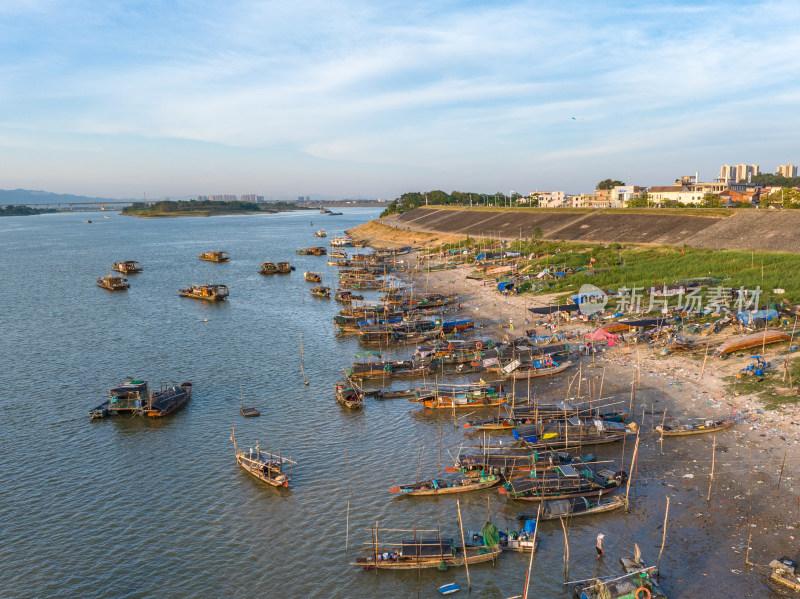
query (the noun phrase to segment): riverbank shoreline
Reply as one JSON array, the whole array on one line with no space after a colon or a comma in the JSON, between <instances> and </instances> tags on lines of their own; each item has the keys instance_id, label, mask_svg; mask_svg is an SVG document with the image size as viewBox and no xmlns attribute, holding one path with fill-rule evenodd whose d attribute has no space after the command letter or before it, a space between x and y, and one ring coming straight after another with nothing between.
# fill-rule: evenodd
<instances>
[{"instance_id":1,"label":"riverbank shoreline","mask_svg":"<svg viewBox=\"0 0 800 599\"><path fill-rule=\"evenodd\" d=\"M644 486L657 480L672 502L672 515L681 526L702 527L708 536L704 551L713 554L718 577L729 578L732 585L742 575L760 576L758 567L746 567L745 558L761 567L780 555L797 556L800 545L793 532L800 527L800 490L792 470L800 461L800 409L796 403L770 411L756 394L732 391L728 381L750 362L743 353L724 360L703 355L660 355L658 347L624 342L613 348L603 348L591 357L581 357L578 365L563 375L562 387L569 377L573 396L580 378L584 395L609 396L629 407L641 429L640 467L650 475L639 483ZM492 282L466 278L473 268L465 265L425 273L417 254L407 260L420 271L413 284L422 291L457 294L465 316L483 324L480 335L499 339L525 336L526 329L543 336L557 331L569 335L568 343L577 345L584 334L594 331L598 326L576 319L556 324L528 311L531 307L548 305L557 295L500 295ZM350 229L350 234L374 247L392 247L399 242L425 249L467 238L395 228L389 218ZM715 434L662 439L652 430L665 416L669 419L734 419L734 428ZM697 540L683 542L673 522L668 543L672 549L692 554L697 548ZM779 369L783 360L800 355L767 347L763 355ZM703 590L702 575L692 580L682 580L688 597ZM522 386L517 385L516 394L523 396ZM673 462L665 462L665 456L675 456ZM649 525L655 526L659 517L654 516Z\"/></svg>"}]
</instances>

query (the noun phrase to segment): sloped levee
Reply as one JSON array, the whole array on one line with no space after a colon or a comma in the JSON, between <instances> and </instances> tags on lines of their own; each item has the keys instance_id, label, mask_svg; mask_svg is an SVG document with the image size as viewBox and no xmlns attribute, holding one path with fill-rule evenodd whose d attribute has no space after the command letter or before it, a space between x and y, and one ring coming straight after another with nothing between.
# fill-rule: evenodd
<instances>
[{"instance_id":1,"label":"sloped levee","mask_svg":"<svg viewBox=\"0 0 800 599\"><path fill-rule=\"evenodd\" d=\"M543 238L552 240L669 245L684 245L720 249L737 249L800 252L800 211L743 210L724 218L676 214L659 214L586 212L582 213L564 212L458 210L429 208L418 208L393 219L399 226L421 231L506 239L529 238L536 227L541 229Z\"/></svg>"}]
</instances>

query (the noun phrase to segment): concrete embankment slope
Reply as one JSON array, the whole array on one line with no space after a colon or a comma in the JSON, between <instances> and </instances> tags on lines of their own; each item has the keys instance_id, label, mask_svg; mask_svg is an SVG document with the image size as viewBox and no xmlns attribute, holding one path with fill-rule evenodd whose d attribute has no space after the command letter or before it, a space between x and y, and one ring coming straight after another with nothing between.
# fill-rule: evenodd
<instances>
[{"instance_id":1,"label":"concrete embankment slope","mask_svg":"<svg viewBox=\"0 0 800 599\"><path fill-rule=\"evenodd\" d=\"M800 211L741 210L726 217L657 213L652 214L593 211L589 212L501 211L419 208L392 219L390 224L411 230L477 237L529 238L534 228L540 227L544 239L610 243L614 242L625 243L692 246L719 249L735 249L800 252Z\"/></svg>"}]
</instances>

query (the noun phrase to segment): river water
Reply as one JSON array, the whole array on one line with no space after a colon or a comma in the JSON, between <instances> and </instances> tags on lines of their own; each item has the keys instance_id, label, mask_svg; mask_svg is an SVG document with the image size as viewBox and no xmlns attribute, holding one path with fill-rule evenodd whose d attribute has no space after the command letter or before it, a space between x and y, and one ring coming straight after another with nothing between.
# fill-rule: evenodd
<instances>
[{"instance_id":1,"label":"river water","mask_svg":"<svg viewBox=\"0 0 800 599\"><path fill-rule=\"evenodd\" d=\"M2 597L435 597L437 586L454 580L466 590L465 570L378 573L349 566L377 521L381 528L441 528L445 536L459 537L455 497L417 500L390 495L389 486L434 474L461 445L474 443L448 414L425 414L405 400L368 401L364 411L347 412L334 401L332 387L359 348L355 338L337 338L331 321L340 304L312 297L301 273L306 270L322 270L325 282L335 287L335 272L319 257L294 255L298 247L315 244L314 231L323 226L331 236L377 215L375 210L354 208L337 217L308 212L179 219L142 219L93 213L0 218L0 324L2 333L0 539ZM653 564L660 546L665 493L675 492L657 480L664 468L653 466L651 487L645 465L637 491L639 508L626 518L621 513L574 521L570 530L570 579L619 573L618 556L630 554L636 541ZM725 530L695 532L692 501L670 507L681 531L661 559L665 588L674 596L730 597ZM91 422L86 412L106 399L107 390L130 375L151 383L193 381L192 401L176 414L159 420L122 417ZM274 489L256 481L236 467L230 435L234 425L240 447L259 445L296 459L291 489ZM563 584L564 537L558 522L542 524L542 542L533 562L531 597L570 597ZM529 557L514 553L470 569L473 596L499 598L520 594ZM534 509L524 502L509 502L492 490L460 496L465 526L480 529L489 511L500 528L514 527L517 511ZM141 260L145 272L130 276L129 292L108 292L94 285L113 262L126 259ZM177 296L177 288L190 283L218 282L230 286L230 301L214 305ZM260 276L257 266L266 261L289 260L298 269L289 276ZM196 254L213 248L231 252L230 264L199 262ZM563 394L562 380L534 384L542 396ZM245 419L240 416L240 386L246 403L260 408L261 418ZM594 539L599 530L605 533L606 558L595 560ZM299 365L301 334L309 386L304 385ZM750 580L748 593L767 593L762 582ZM600 457L620 458L620 448L601 450ZM381 532L381 538L394 541L407 536Z\"/></svg>"}]
</instances>

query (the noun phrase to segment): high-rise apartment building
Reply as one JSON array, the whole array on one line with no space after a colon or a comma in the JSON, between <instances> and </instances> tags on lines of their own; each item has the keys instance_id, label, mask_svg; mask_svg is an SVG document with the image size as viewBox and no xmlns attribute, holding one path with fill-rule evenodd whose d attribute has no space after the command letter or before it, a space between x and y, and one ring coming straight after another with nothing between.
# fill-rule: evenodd
<instances>
[{"instance_id":1,"label":"high-rise apartment building","mask_svg":"<svg viewBox=\"0 0 800 599\"><path fill-rule=\"evenodd\" d=\"M792 178L797 177L798 167L791 164L779 165L776 170L776 174L781 175L788 178Z\"/></svg>"},{"instance_id":2,"label":"high-rise apartment building","mask_svg":"<svg viewBox=\"0 0 800 599\"><path fill-rule=\"evenodd\" d=\"M720 170L719 178L720 180L732 182L747 181L749 176L757 176L759 173L759 165L751 165L741 164L735 166L727 165L723 165Z\"/></svg>"}]
</instances>

